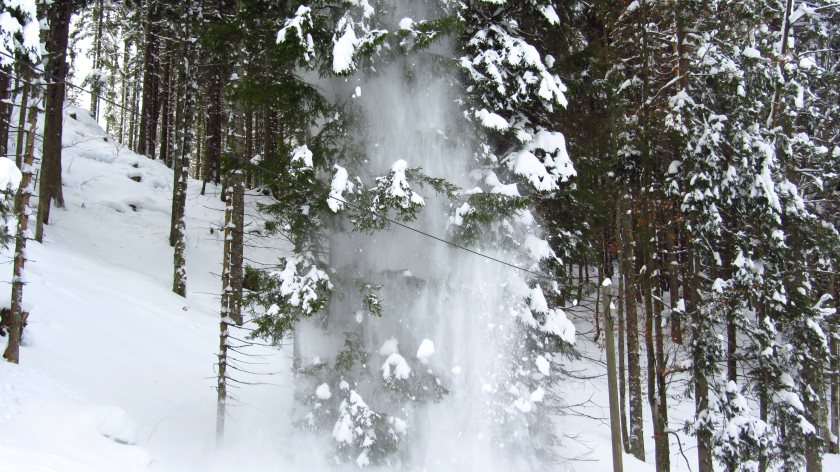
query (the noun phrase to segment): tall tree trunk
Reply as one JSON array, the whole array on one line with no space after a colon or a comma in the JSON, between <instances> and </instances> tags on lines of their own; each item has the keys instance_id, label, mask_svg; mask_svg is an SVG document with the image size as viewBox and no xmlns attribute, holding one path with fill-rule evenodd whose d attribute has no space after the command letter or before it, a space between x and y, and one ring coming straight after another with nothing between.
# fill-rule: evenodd
<instances>
[{"instance_id":1,"label":"tall tree trunk","mask_svg":"<svg viewBox=\"0 0 840 472\"><path fill-rule=\"evenodd\" d=\"M649 370L653 377L648 386L655 392L649 394L653 423L655 447L656 466L658 471L666 472L670 470L670 449L668 433L667 386L665 379L665 359L664 342L662 328L663 297L664 293L662 289L665 283L660 260L653 255L659 253L659 244L661 233L657 228L662 218L662 212L657 210L659 206L659 201L647 198L645 208L646 220L649 224L650 233L643 236L645 251L645 263L647 270L645 277L646 310L651 311L648 316L650 333L652 340L646 347L651 351L648 355L648 361L654 368Z\"/></svg>"},{"instance_id":2,"label":"tall tree trunk","mask_svg":"<svg viewBox=\"0 0 840 472\"><path fill-rule=\"evenodd\" d=\"M727 380L737 382L737 337L736 314L735 307L731 306L726 306L726 313L727 347ZM722 252L723 264L723 270L731 273L728 274L731 278L732 256L732 246L728 243Z\"/></svg>"},{"instance_id":3,"label":"tall tree trunk","mask_svg":"<svg viewBox=\"0 0 840 472\"><path fill-rule=\"evenodd\" d=\"M128 132L128 144L131 149L136 152L138 149L137 135L138 121L138 98L140 86L139 69L140 68L135 65L133 72L133 76L131 80L131 101L129 117Z\"/></svg>"},{"instance_id":4,"label":"tall tree trunk","mask_svg":"<svg viewBox=\"0 0 840 472\"><path fill-rule=\"evenodd\" d=\"M130 95L128 88L128 80L130 61L130 56L129 54L132 44L130 40L124 40L123 45L123 57L122 66L120 69L121 83L120 87L121 97L119 135L119 139L120 143L131 146L126 120L127 114L131 112L128 102Z\"/></svg>"},{"instance_id":5,"label":"tall tree trunk","mask_svg":"<svg viewBox=\"0 0 840 472\"><path fill-rule=\"evenodd\" d=\"M665 239L667 254L667 268L664 270L668 277L670 329L672 341L678 344L682 344L682 323L679 305L680 298L677 253L677 236L674 227L674 221L672 216L671 221L664 225L665 231Z\"/></svg>"},{"instance_id":6,"label":"tall tree trunk","mask_svg":"<svg viewBox=\"0 0 840 472\"><path fill-rule=\"evenodd\" d=\"M232 206L229 237L230 237L230 252L229 271L231 291L230 310L231 317L239 327L243 324L242 305L244 278L244 251L245 175L243 169L247 160L245 153L244 130L245 125L244 121L245 115L238 109L236 115L232 121L232 134L231 138L233 151L238 162L227 177L228 192Z\"/></svg>"},{"instance_id":7,"label":"tall tree trunk","mask_svg":"<svg viewBox=\"0 0 840 472\"><path fill-rule=\"evenodd\" d=\"M698 420L709 413L709 386L705 371L706 355L700 341L701 337L708 335L702 328L704 322L699 305L699 277L700 265L698 257L694 254L694 249L689 242L686 246L688 250L688 259L690 263L685 278L690 285L687 290L689 302L688 311L691 321L692 349L692 379L694 383L695 409L695 419ZM698 472L713 472L712 451L712 432L704 425L700 425L696 433L697 441Z\"/></svg>"},{"instance_id":8,"label":"tall tree trunk","mask_svg":"<svg viewBox=\"0 0 840 472\"><path fill-rule=\"evenodd\" d=\"M217 363L217 391L216 436L217 444L221 443L224 435L227 393L227 342L229 334L229 326L234 325L235 321L231 316L232 312L233 288L231 282L231 250L233 223L233 192L226 192L227 196L224 215L223 240L223 262L221 278L222 285L221 298L221 311L218 358Z\"/></svg>"},{"instance_id":9,"label":"tall tree trunk","mask_svg":"<svg viewBox=\"0 0 840 472\"><path fill-rule=\"evenodd\" d=\"M622 430L622 441L625 452L629 453L629 428L627 423L626 392L625 335L625 284L624 269L621 267L619 277L617 319L618 341L618 357L620 409ZM619 207L619 217L618 221L620 226L620 204Z\"/></svg>"},{"instance_id":10,"label":"tall tree trunk","mask_svg":"<svg viewBox=\"0 0 840 472\"><path fill-rule=\"evenodd\" d=\"M222 146L222 95L221 91L222 83L220 67L215 67L212 76L208 89L208 108L205 132L205 162L203 179L205 183L212 181L218 184L220 181L220 165Z\"/></svg>"},{"instance_id":11,"label":"tall tree trunk","mask_svg":"<svg viewBox=\"0 0 840 472\"><path fill-rule=\"evenodd\" d=\"M193 137L192 132L192 119L194 114L196 93L195 86L194 63L190 60L193 56L191 44L185 46L185 58L183 70L181 75L184 89L183 100L181 107L183 116L182 137L179 160L180 168L176 175L177 180L173 188L172 210L174 227L174 263L173 292L182 296L186 296L185 238L186 237L185 212L187 189L189 174L191 149Z\"/></svg>"},{"instance_id":12,"label":"tall tree trunk","mask_svg":"<svg viewBox=\"0 0 840 472\"><path fill-rule=\"evenodd\" d=\"M218 360L217 405L217 421L216 426L217 442L221 442L224 434L227 393L227 342L230 325L242 326L243 322L242 311L243 267L244 187L241 170L235 169L226 178L230 188L225 192L226 198L224 237L224 250L222 280L222 305L220 325L220 340Z\"/></svg>"},{"instance_id":13,"label":"tall tree trunk","mask_svg":"<svg viewBox=\"0 0 840 472\"><path fill-rule=\"evenodd\" d=\"M253 122L254 118L253 113L249 107L245 112L245 157L249 162L254 156L254 141ZM252 171L249 169L245 179L245 184L246 188L252 188L254 184L253 180L254 176Z\"/></svg>"},{"instance_id":14,"label":"tall tree trunk","mask_svg":"<svg viewBox=\"0 0 840 472\"><path fill-rule=\"evenodd\" d=\"M229 74L227 57L222 51L212 51L210 55L210 61L207 94L207 115L205 131L205 165L203 179L205 184L212 180L218 185L221 181L221 158L224 150L222 138L222 133L226 126L224 116L224 91ZM235 4L229 0L217 0L218 11L215 20L221 23L227 22L229 16L235 12ZM204 186L201 193L204 194Z\"/></svg>"},{"instance_id":15,"label":"tall tree trunk","mask_svg":"<svg viewBox=\"0 0 840 472\"><path fill-rule=\"evenodd\" d=\"M621 432L622 428L621 422L617 387L615 343L615 339L613 317L611 309L611 292L609 284L604 283L601 288L604 298L604 310L608 379L610 420L611 430L611 437L613 468L614 472L623 472L623 452Z\"/></svg>"},{"instance_id":16,"label":"tall tree trunk","mask_svg":"<svg viewBox=\"0 0 840 472\"><path fill-rule=\"evenodd\" d=\"M161 87L163 98L162 97L160 136L160 158L167 166L172 167L170 148L171 124L170 118L171 112L171 79L174 56L171 51L172 48L167 48L167 58Z\"/></svg>"},{"instance_id":17,"label":"tall tree trunk","mask_svg":"<svg viewBox=\"0 0 840 472\"><path fill-rule=\"evenodd\" d=\"M805 450L806 472L822 472L823 468L822 460L825 446L831 442L828 427L828 422L824 369L824 365L821 360L824 354L818 347L812 347L809 354L809 359L804 361L803 377L809 392L805 392L802 396L804 400L806 415L808 419L816 428L816 433L806 436Z\"/></svg>"},{"instance_id":18,"label":"tall tree trunk","mask_svg":"<svg viewBox=\"0 0 840 472\"><path fill-rule=\"evenodd\" d=\"M263 142L263 159L270 160L275 158L276 146L275 136L276 128L276 113L265 106L263 116L263 128L262 132Z\"/></svg>"},{"instance_id":19,"label":"tall tree trunk","mask_svg":"<svg viewBox=\"0 0 840 472\"><path fill-rule=\"evenodd\" d=\"M102 64L101 55L101 46L103 30L104 10L103 0L96 0L94 6L93 13L96 23L96 27L93 40L94 51L93 64L93 69L101 71ZM90 109L91 114L97 122L99 118L99 105L101 92L100 81L100 77L96 77L96 81L92 83L90 96L91 100Z\"/></svg>"},{"instance_id":20,"label":"tall tree trunk","mask_svg":"<svg viewBox=\"0 0 840 472\"><path fill-rule=\"evenodd\" d=\"M767 128L773 128L776 124L780 102L782 86L787 81L785 71L785 67L779 67L779 71L782 76L780 81L774 79L774 91L766 124ZM785 5L784 16L782 19L782 28L779 49L779 56L777 59L781 65L787 52L789 35L791 25L790 20L792 8L793 0L785 0Z\"/></svg>"},{"instance_id":21,"label":"tall tree trunk","mask_svg":"<svg viewBox=\"0 0 840 472\"><path fill-rule=\"evenodd\" d=\"M625 277L625 299L628 384L629 398L629 437L630 453L640 460L645 460L643 411L642 406L640 354L637 309L636 311L637 286L635 272L633 237L633 217L630 203L627 207L629 211L622 215L624 237L623 260L623 270Z\"/></svg>"},{"instance_id":22,"label":"tall tree trunk","mask_svg":"<svg viewBox=\"0 0 840 472\"><path fill-rule=\"evenodd\" d=\"M662 326L662 320L663 305L661 301L663 293L660 289L654 304L654 323L656 374L658 400L657 405L658 413L655 418L655 426L657 438L657 464L663 463L661 470L670 471L670 445L668 433L668 404L667 383L665 374L667 369Z\"/></svg>"},{"instance_id":23,"label":"tall tree trunk","mask_svg":"<svg viewBox=\"0 0 840 472\"><path fill-rule=\"evenodd\" d=\"M8 142L10 131L13 107L11 103L9 103L12 96L12 67L4 67L0 69L0 155L4 156L8 154Z\"/></svg>"},{"instance_id":24,"label":"tall tree trunk","mask_svg":"<svg viewBox=\"0 0 840 472\"><path fill-rule=\"evenodd\" d=\"M31 102L28 118L29 131L26 137L24 164L22 168L22 176L15 202L15 213L17 217L17 230L15 238L11 302L10 314L7 320L9 331L9 337L7 347L4 353L4 358L8 361L14 363L20 363L20 345L23 327L25 322L23 308L24 269L26 261L26 245L29 232L29 201L33 191L33 173L35 140L38 112L37 105L39 90L37 85L33 85Z\"/></svg>"},{"instance_id":25,"label":"tall tree trunk","mask_svg":"<svg viewBox=\"0 0 840 472\"><path fill-rule=\"evenodd\" d=\"M15 153L15 162L18 168L21 168L23 160L25 136L28 132L25 128L26 125L27 113L29 98L30 85L28 81L24 80L22 84L22 88L20 106L20 110L18 118L17 135Z\"/></svg>"},{"instance_id":26,"label":"tall tree trunk","mask_svg":"<svg viewBox=\"0 0 840 472\"><path fill-rule=\"evenodd\" d=\"M829 447L829 452L836 454L840 451L840 447L838 447L838 440L840 440L840 357L840 344L838 326L838 317L840 317L840 303L838 303L838 292L836 275L833 272L829 277L829 293L831 294L835 309L835 313L834 318L830 324L831 328L829 341L830 353L830 396L831 432L834 438Z\"/></svg>"},{"instance_id":27,"label":"tall tree trunk","mask_svg":"<svg viewBox=\"0 0 840 472\"><path fill-rule=\"evenodd\" d=\"M640 287L644 305L644 336L646 360L646 375L647 385L646 392L653 422L653 437L655 449L656 468L657 472L663 472L662 464L659 460L660 450L661 432L657 430L660 424L656 383L656 370L655 347L653 332L653 310L652 289L648 270L640 275ZM649 260L646 249L642 256L646 264ZM640 236L639 240L644 240L644 236ZM646 269L650 269L650 265L646 265Z\"/></svg>"},{"instance_id":28,"label":"tall tree trunk","mask_svg":"<svg viewBox=\"0 0 840 472\"><path fill-rule=\"evenodd\" d=\"M63 108L65 96L65 81L68 69L67 54L70 20L74 10L74 0L55 0L47 9L47 15L50 26L46 42L48 57L45 73L48 84L46 88L46 106L44 122L42 158L40 177L39 198L35 237L39 242L43 241L44 225L49 223L49 215L51 203L54 199L56 207L63 207L61 152L63 129Z\"/></svg>"},{"instance_id":29,"label":"tall tree trunk","mask_svg":"<svg viewBox=\"0 0 840 472\"><path fill-rule=\"evenodd\" d=\"M146 26L144 56L142 97L139 136L137 146L137 152L155 159L158 108L159 62L159 40L160 4L158 0L151 0L149 4L149 8Z\"/></svg>"},{"instance_id":30,"label":"tall tree trunk","mask_svg":"<svg viewBox=\"0 0 840 472\"><path fill-rule=\"evenodd\" d=\"M767 370L761 364L757 370L758 377L757 382L757 386L759 401L759 418L766 423L768 422L769 408L769 376ZM757 303L758 318L759 326L764 326L767 319L767 312L766 305L762 300ZM766 454L766 450L762 449L759 452L759 472L766 472L769 458ZM758 348L762 351L768 348L767 341L762 340Z\"/></svg>"}]
</instances>

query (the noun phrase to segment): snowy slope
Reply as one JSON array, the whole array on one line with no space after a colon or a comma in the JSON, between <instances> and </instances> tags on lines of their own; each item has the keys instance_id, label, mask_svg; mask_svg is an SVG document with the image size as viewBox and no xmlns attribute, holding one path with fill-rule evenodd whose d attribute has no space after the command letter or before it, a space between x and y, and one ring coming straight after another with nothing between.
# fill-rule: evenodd
<instances>
[{"instance_id":1,"label":"snowy slope","mask_svg":"<svg viewBox=\"0 0 840 472\"><path fill-rule=\"evenodd\" d=\"M66 209L54 210L44 245L31 242L25 296L31 315L19 366L0 362L0 472L57 471L65 472L160 471L301 471L334 470L326 441L305 435L291 427L292 380L287 350L261 346L248 347L250 368L273 376L237 374L239 380L271 384L234 386L233 391L239 402L229 410L227 439L222 449L215 449L215 414L214 365L218 339L218 298L222 247L219 235L223 205L212 185L205 196L199 195L200 182L190 181L188 204L188 296L185 300L171 293L172 251L168 244L172 174L163 164L137 155L115 143L80 108L66 110L64 169ZM603 351L591 341L586 319L577 319L582 359L569 366L581 379L571 379L557 391L570 407L558 423L563 437L562 457L570 460L556 470L612 471ZM252 234L248 239L247 259L271 265L284 251L284 242ZM647 440L648 463L643 463L625 454L625 471L653 471L653 440ZM690 399L672 413L672 427L692 415ZM688 470L676 444L672 444L672 470ZM687 458L694 466L693 440L683 438ZM838 456L827 456L826 470L840 470ZM7 283L12 269L6 253L1 277ZM251 216L258 197L248 197Z\"/></svg>"},{"instance_id":2,"label":"snowy slope","mask_svg":"<svg viewBox=\"0 0 840 472\"><path fill-rule=\"evenodd\" d=\"M69 109L65 113L64 163L66 210L54 210L44 245L31 242L24 299L31 314L18 367L0 361L0 471L54 470L59 471L176 470L228 470L225 457L214 457L215 394L213 365L218 344L218 300L222 247L218 232L209 229L221 226L223 205L212 185L205 196L199 196L200 182L190 181L187 215L188 299L171 294L172 250L168 244L172 172L161 163L137 155L113 142L83 110ZM288 385L253 386L233 391L245 405L231 409L228 447L239 452L246 436L257 443L250 448L264 448L263 459L271 459L280 429L286 429L289 400L287 358L281 350L256 346L247 352L261 356L258 371L283 373L278 376L238 376L242 380ZM246 257L270 263L284 250L281 241L251 236ZM12 266L4 256L3 278L8 281Z\"/></svg>"}]
</instances>

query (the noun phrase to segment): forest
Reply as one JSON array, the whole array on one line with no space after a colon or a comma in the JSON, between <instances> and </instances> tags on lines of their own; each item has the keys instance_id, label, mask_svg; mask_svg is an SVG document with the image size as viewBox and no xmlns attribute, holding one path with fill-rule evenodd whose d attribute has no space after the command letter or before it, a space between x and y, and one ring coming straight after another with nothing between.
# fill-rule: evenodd
<instances>
[{"instance_id":1,"label":"forest","mask_svg":"<svg viewBox=\"0 0 840 472\"><path fill-rule=\"evenodd\" d=\"M840 466L840 342L840 0L1 0L0 22L0 261L8 297L1 296L0 470L249 470L566 471L831 471Z\"/></svg>"}]
</instances>

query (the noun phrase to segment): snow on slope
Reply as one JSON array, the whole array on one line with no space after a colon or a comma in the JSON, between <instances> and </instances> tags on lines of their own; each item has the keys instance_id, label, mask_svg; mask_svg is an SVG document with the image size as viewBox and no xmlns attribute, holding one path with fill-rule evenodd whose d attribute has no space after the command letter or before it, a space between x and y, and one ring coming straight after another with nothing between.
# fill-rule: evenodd
<instances>
[{"instance_id":1,"label":"snow on slope","mask_svg":"<svg viewBox=\"0 0 840 472\"><path fill-rule=\"evenodd\" d=\"M135 154L108 138L83 109L66 109L63 163L66 209L53 210L44 245L30 243L25 299L30 315L19 367L0 361L0 471L31 471L232 470L235 463L246 465L244 470L266 470L258 466L247 468L256 455L263 464L286 462L278 458L287 428L291 394L288 388L288 359L283 351L266 347L249 347L249 353L266 357L246 360L269 363L257 367L264 372L282 372L277 376L238 376L241 380L281 384L232 389L243 405L231 407L225 451L215 454L215 398L214 364L218 341L218 300L222 247L218 231L209 231L222 225L223 206L213 185L200 197L200 182L190 181L187 214L188 299L172 294L172 250L168 244L172 172L161 163ZM252 236L245 256L266 263L276 262L284 247L280 241ZM3 257L3 281L9 281L11 269L7 250Z\"/></svg>"}]
</instances>

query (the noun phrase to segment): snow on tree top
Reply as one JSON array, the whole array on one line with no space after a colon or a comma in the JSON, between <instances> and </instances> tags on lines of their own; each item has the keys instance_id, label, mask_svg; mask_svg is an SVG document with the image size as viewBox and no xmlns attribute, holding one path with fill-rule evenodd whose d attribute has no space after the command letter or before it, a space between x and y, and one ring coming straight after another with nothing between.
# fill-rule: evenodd
<instances>
[{"instance_id":1,"label":"snow on tree top","mask_svg":"<svg viewBox=\"0 0 840 472\"><path fill-rule=\"evenodd\" d=\"M323 383L317 387L315 393L318 398L322 400L326 400L332 397L329 385L327 383Z\"/></svg>"},{"instance_id":2,"label":"snow on tree top","mask_svg":"<svg viewBox=\"0 0 840 472\"><path fill-rule=\"evenodd\" d=\"M355 64L353 60L358 41L354 31L352 23L343 17L339 24L338 30L344 30L340 38L335 41L333 51L333 63L332 67L334 72L339 74L349 72L355 68Z\"/></svg>"},{"instance_id":3,"label":"snow on tree top","mask_svg":"<svg viewBox=\"0 0 840 472\"><path fill-rule=\"evenodd\" d=\"M417 359L418 359L424 364L428 363L428 359L435 353L435 348L434 344L431 340L427 339L423 339L420 345L416 354Z\"/></svg>"},{"instance_id":4,"label":"snow on tree top","mask_svg":"<svg viewBox=\"0 0 840 472\"><path fill-rule=\"evenodd\" d=\"M383 379L386 380L390 380L392 376L396 379L403 380L408 379L411 373L411 368L403 357L398 353L394 351L386 360L381 367Z\"/></svg>"}]
</instances>

